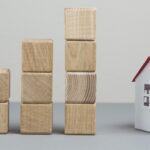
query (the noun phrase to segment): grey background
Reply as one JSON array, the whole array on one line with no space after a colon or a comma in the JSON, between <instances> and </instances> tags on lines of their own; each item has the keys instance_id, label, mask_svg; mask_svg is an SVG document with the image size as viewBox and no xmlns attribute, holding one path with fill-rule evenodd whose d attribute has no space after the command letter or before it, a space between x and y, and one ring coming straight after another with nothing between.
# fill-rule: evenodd
<instances>
[{"instance_id":1,"label":"grey background","mask_svg":"<svg viewBox=\"0 0 150 150\"><path fill-rule=\"evenodd\" d=\"M21 43L24 38L52 38L54 41L54 78L53 101L56 102L64 102L65 76L64 65L64 7L97 7L97 74L98 78L97 87L97 102L133 102L134 98L134 87L131 81L137 70L141 65L149 54L150 48L150 18L149 20L150 13L149 4L150 6L150 1L146 0L73 0L12 0L14 1L6 0L0 0L0 67L5 67L10 68L12 72L11 89L11 101L20 101L20 86L21 64Z\"/></svg>"},{"instance_id":2,"label":"grey background","mask_svg":"<svg viewBox=\"0 0 150 150\"><path fill-rule=\"evenodd\" d=\"M35 150L48 150L52 149L57 150L63 149L68 150L76 150L80 149L85 150L149 150L150 148L149 141L150 143L150 135L149 133L134 129L134 108L133 104L97 104L97 130L95 136L91 135L92 136L82 135L64 135L64 104L54 104L53 119L53 133L50 135L23 135L19 133L19 117L20 107L19 103L11 103L10 108L10 129L9 134L4 135L0 135L0 147L4 150L17 150L15 149L24 150L30 149Z\"/></svg>"}]
</instances>

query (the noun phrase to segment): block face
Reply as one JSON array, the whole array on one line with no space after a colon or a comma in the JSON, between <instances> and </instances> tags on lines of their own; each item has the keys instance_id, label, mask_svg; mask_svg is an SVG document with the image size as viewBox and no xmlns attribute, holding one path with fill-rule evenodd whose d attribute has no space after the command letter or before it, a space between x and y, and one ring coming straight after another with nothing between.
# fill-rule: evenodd
<instances>
[{"instance_id":1,"label":"block face","mask_svg":"<svg viewBox=\"0 0 150 150\"><path fill-rule=\"evenodd\" d=\"M23 133L40 134L47 134L52 132L52 104L21 104L21 121L20 132Z\"/></svg>"},{"instance_id":2,"label":"block face","mask_svg":"<svg viewBox=\"0 0 150 150\"><path fill-rule=\"evenodd\" d=\"M47 103L51 103L52 101L52 74L50 73L22 73L22 88L21 92L22 92L21 96L22 98L22 102L25 103L37 104L41 103L42 104Z\"/></svg>"},{"instance_id":3,"label":"block face","mask_svg":"<svg viewBox=\"0 0 150 150\"><path fill-rule=\"evenodd\" d=\"M7 133L8 131L8 126L9 120L8 122L9 116L9 106L8 102L4 103L0 103L0 133Z\"/></svg>"},{"instance_id":4,"label":"block face","mask_svg":"<svg viewBox=\"0 0 150 150\"><path fill-rule=\"evenodd\" d=\"M66 73L66 99L65 97L66 103L78 103L78 104L82 103L91 104L95 103L96 99L96 74L94 73Z\"/></svg>"},{"instance_id":5,"label":"block face","mask_svg":"<svg viewBox=\"0 0 150 150\"><path fill-rule=\"evenodd\" d=\"M7 69L0 69L0 103L7 102L10 96L10 71Z\"/></svg>"},{"instance_id":6,"label":"block face","mask_svg":"<svg viewBox=\"0 0 150 150\"><path fill-rule=\"evenodd\" d=\"M66 8L65 11L65 36L66 40L95 40L96 36L96 9L94 8Z\"/></svg>"},{"instance_id":7,"label":"block face","mask_svg":"<svg viewBox=\"0 0 150 150\"><path fill-rule=\"evenodd\" d=\"M65 134L95 134L96 132L96 104L65 104Z\"/></svg>"},{"instance_id":8,"label":"block face","mask_svg":"<svg viewBox=\"0 0 150 150\"><path fill-rule=\"evenodd\" d=\"M91 72L96 70L96 42L92 41L66 41L65 52L65 65L66 71L75 72L73 71L82 72Z\"/></svg>"},{"instance_id":9,"label":"block face","mask_svg":"<svg viewBox=\"0 0 150 150\"><path fill-rule=\"evenodd\" d=\"M53 44L52 40L24 40L22 44L22 68L24 72L52 72L53 62Z\"/></svg>"}]
</instances>

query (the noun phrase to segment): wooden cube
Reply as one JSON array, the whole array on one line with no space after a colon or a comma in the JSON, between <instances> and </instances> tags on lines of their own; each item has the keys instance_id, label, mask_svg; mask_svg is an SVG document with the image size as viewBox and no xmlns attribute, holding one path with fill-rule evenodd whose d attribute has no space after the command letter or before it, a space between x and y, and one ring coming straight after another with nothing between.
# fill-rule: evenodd
<instances>
[{"instance_id":1,"label":"wooden cube","mask_svg":"<svg viewBox=\"0 0 150 150\"><path fill-rule=\"evenodd\" d=\"M96 134L96 104L65 104L65 134Z\"/></svg>"},{"instance_id":2,"label":"wooden cube","mask_svg":"<svg viewBox=\"0 0 150 150\"><path fill-rule=\"evenodd\" d=\"M9 124L8 126L9 122L9 106L8 102L4 103L0 103L0 134L3 133L7 133L8 132L8 128Z\"/></svg>"},{"instance_id":3,"label":"wooden cube","mask_svg":"<svg viewBox=\"0 0 150 150\"><path fill-rule=\"evenodd\" d=\"M24 40L22 44L22 68L24 72L52 72L53 64L53 41L51 40Z\"/></svg>"},{"instance_id":4,"label":"wooden cube","mask_svg":"<svg viewBox=\"0 0 150 150\"><path fill-rule=\"evenodd\" d=\"M52 133L52 104L21 104L21 122L20 131L21 133L30 134L47 134Z\"/></svg>"},{"instance_id":5,"label":"wooden cube","mask_svg":"<svg viewBox=\"0 0 150 150\"><path fill-rule=\"evenodd\" d=\"M21 93L22 98L22 102L25 103L38 104L51 103L52 101L52 74L50 73L22 73L22 95Z\"/></svg>"},{"instance_id":6,"label":"wooden cube","mask_svg":"<svg viewBox=\"0 0 150 150\"><path fill-rule=\"evenodd\" d=\"M0 69L0 103L7 102L10 96L10 71L7 69Z\"/></svg>"},{"instance_id":7,"label":"wooden cube","mask_svg":"<svg viewBox=\"0 0 150 150\"><path fill-rule=\"evenodd\" d=\"M96 9L94 8L66 8L65 11L65 36L66 40L95 40L96 38Z\"/></svg>"},{"instance_id":8,"label":"wooden cube","mask_svg":"<svg viewBox=\"0 0 150 150\"><path fill-rule=\"evenodd\" d=\"M66 99L65 97L66 103L78 103L78 104L82 103L91 104L95 103L96 99L96 74L94 73L66 73Z\"/></svg>"},{"instance_id":9,"label":"wooden cube","mask_svg":"<svg viewBox=\"0 0 150 150\"><path fill-rule=\"evenodd\" d=\"M75 72L73 71L80 72L94 72L96 69L96 42L94 41L66 41L65 56L65 65L66 71Z\"/></svg>"}]
</instances>

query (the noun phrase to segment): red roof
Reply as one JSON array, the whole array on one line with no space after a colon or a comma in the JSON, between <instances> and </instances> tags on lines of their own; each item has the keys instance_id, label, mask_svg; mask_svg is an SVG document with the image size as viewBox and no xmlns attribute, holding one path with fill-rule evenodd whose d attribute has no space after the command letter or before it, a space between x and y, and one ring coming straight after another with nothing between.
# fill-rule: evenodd
<instances>
[{"instance_id":1,"label":"red roof","mask_svg":"<svg viewBox=\"0 0 150 150\"><path fill-rule=\"evenodd\" d=\"M132 82L135 82L136 79L140 74L149 62L150 60L150 56L149 56L141 67L133 79Z\"/></svg>"}]
</instances>

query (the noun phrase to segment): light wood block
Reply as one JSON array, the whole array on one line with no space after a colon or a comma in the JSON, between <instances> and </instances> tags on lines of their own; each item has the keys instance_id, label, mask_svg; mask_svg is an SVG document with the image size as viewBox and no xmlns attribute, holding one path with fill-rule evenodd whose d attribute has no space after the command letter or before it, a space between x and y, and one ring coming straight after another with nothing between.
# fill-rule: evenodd
<instances>
[{"instance_id":1,"label":"light wood block","mask_svg":"<svg viewBox=\"0 0 150 150\"><path fill-rule=\"evenodd\" d=\"M10 71L7 69L0 69L0 103L7 102L10 96Z\"/></svg>"},{"instance_id":2,"label":"light wood block","mask_svg":"<svg viewBox=\"0 0 150 150\"><path fill-rule=\"evenodd\" d=\"M8 122L9 118L9 106L8 102L4 103L0 103L0 134L3 133L7 133L8 132L9 120Z\"/></svg>"},{"instance_id":3,"label":"light wood block","mask_svg":"<svg viewBox=\"0 0 150 150\"><path fill-rule=\"evenodd\" d=\"M95 40L96 38L96 9L94 8L66 8L65 11L65 39L68 40Z\"/></svg>"},{"instance_id":4,"label":"light wood block","mask_svg":"<svg viewBox=\"0 0 150 150\"><path fill-rule=\"evenodd\" d=\"M94 72L96 69L96 42L94 41L66 41L65 52L65 65L66 71L75 72L73 71L80 72Z\"/></svg>"},{"instance_id":5,"label":"light wood block","mask_svg":"<svg viewBox=\"0 0 150 150\"><path fill-rule=\"evenodd\" d=\"M48 134L52 132L52 104L21 104L21 122L20 131L21 133L30 134Z\"/></svg>"},{"instance_id":6,"label":"light wood block","mask_svg":"<svg viewBox=\"0 0 150 150\"><path fill-rule=\"evenodd\" d=\"M52 73L22 73L22 95L21 93L22 99L22 103L41 104L52 103Z\"/></svg>"},{"instance_id":7,"label":"light wood block","mask_svg":"<svg viewBox=\"0 0 150 150\"><path fill-rule=\"evenodd\" d=\"M82 103L91 104L95 103L96 97L96 74L94 73L66 73L66 99L65 97L66 103Z\"/></svg>"},{"instance_id":8,"label":"light wood block","mask_svg":"<svg viewBox=\"0 0 150 150\"><path fill-rule=\"evenodd\" d=\"M24 40L22 44L22 68L24 72L52 72L53 64L53 41L51 40Z\"/></svg>"},{"instance_id":9,"label":"light wood block","mask_svg":"<svg viewBox=\"0 0 150 150\"><path fill-rule=\"evenodd\" d=\"M95 134L96 132L96 104L65 104L65 134Z\"/></svg>"}]
</instances>

